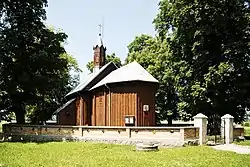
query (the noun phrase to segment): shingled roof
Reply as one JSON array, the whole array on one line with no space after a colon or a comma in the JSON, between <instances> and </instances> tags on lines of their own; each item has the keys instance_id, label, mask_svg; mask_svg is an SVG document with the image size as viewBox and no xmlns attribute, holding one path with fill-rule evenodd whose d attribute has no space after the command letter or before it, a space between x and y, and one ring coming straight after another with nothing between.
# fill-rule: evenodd
<instances>
[{"instance_id":1,"label":"shingled roof","mask_svg":"<svg viewBox=\"0 0 250 167\"><path fill-rule=\"evenodd\" d=\"M68 106L74 101L77 99L75 98L72 99L68 101L55 111L54 114L57 114L58 113Z\"/></svg>"},{"instance_id":2,"label":"shingled roof","mask_svg":"<svg viewBox=\"0 0 250 167\"><path fill-rule=\"evenodd\" d=\"M159 81L153 77L150 73L143 68L140 64L135 61L133 62L128 64L111 72L111 73L101 80L101 81L91 88L89 89L92 90L106 84L111 83L115 83L131 81L141 81L148 82L159 83Z\"/></svg>"},{"instance_id":3,"label":"shingled roof","mask_svg":"<svg viewBox=\"0 0 250 167\"><path fill-rule=\"evenodd\" d=\"M74 94L75 93L85 90L89 90L92 86L96 84L98 81L95 83L90 84L92 83L91 82L99 76L103 74L106 70L107 74L102 77L100 77L100 80L102 79L112 71L118 68L116 66L113 62L110 62L105 65L99 70L88 75L84 81L84 82L81 83L77 86L65 96L67 97ZM113 67L111 68L110 69L109 71L108 68L110 67Z\"/></svg>"}]
</instances>

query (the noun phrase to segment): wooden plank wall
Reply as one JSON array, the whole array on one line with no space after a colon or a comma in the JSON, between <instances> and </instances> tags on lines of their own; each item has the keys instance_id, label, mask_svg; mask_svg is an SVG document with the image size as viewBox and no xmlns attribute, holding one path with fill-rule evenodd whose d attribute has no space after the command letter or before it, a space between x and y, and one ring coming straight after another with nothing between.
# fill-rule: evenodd
<instances>
[{"instance_id":1,"label":"wooden plank wall","mask_svg":"<svg viewBox=\"0 0 250 167\"><path fill-rule=\"evenodd\" d=\"M155 126L155 94L156 90L155 85L143 83L126 83L114 84L110 85L111 93L111 107L109 112L109 90L104 87L100 88L93 92L92 105L92 116L91 118L92 122L91 126L125 126L124 118L126 115L130 115L135 116L136 119L135 126ZM150 110L147 115L143 110L143 104L149 105Z\"/></svg>"},{"instance_id":2,"label":"wooden plank wall","mask_svg":"<svg viewBox=\"0 0 250 167\"><path fill-rule=\"evenodd\" d=\"M74 101L70 104L61 111L60 112L58 116L58 124L63 125L75 125L76 123L76 100ZM67 113L68 112L71 114L67 115Z\"/></svg>"},{"instance_id":3,"label":"wooden plank wall","mask_svg":"<svg viewBox=\"0 0 250 167\"><path fill-rule=\"evenodd\" d=\"M92 97L84 96L81 97L79 96L76 101L76 124L77 126L80 125L80 124L82 120L82 125L89 125L90 123L90 117L89 117L91 109L91 103L90 105L91 99L88 99ZM82 115L81 115L80 111L81 113L81 106L82 108Z\"/></svg>"},{"instance_id":4,"label":"wooden plank wall","mask_svg":"<svg viewBox=\"0 0 250 167\"><path fill-rule=\"evenodd\" d=\"M105 89L103 88L93 94L92 103L92 114L91 118L92 126L106 126L106 118L105 114L106 110L106 100Z\"/></svg>"},{"instance_id":5,"label":"wooden plank wall","mask_svg":"<svg viewBox=\"0 0 250 167\"><path fill-rule=\"evenodd\" d=\"M155 85L148 83L144 83L139 86L137 90L137 102L138 106L137 111L137 126L155 126L156 124L155 104L155 95L156 89ZM149 105L149 110L148 112L144 112L143 109L143 105Z\"/></svg>"},{"instance_id":6,"label":"wooden plank wall","mask_svg":"<svg viewBox=\"0 0 250 167\"><path fill-rule=\"evenodd\" d=\"M80 125L80 97L77 97L76 102L76 125Z\"/></svg>"},{"instance_id":7,"label":"wooden plank wall","mask_svg":"<svg viewBox=\"0 0 250 167\"><path fill-rule=\"evenodd\" d=\"M136 116L137 102L136 92L133 87L129 87L125 85L124 86L116 87L111 88L112 91L111 96L111 117L110 115L111 121L111 126L125 126L124 117L127 115L132 115Z\"/></svg>"}]
</instances>

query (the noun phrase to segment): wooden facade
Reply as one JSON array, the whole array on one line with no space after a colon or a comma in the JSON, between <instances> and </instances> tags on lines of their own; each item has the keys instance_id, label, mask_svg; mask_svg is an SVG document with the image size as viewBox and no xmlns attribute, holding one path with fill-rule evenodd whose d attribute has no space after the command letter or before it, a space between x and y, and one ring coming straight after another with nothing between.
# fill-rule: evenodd
<instances>
[{"instance_id":1,"label":"wooden facade","mask_svg":"<svg viewBox=\"0 0 250 167\"><path fill-rule=\"evenodd\" d=\"M93 92L92 103L92 126L125 126L125 116L135 116L135 122L134 126L153 126L156 124L155 120L155 93L157 88L157 84L138 82L129 82L127 83L111 84L107 87L102 87L98 89ZM149 105L149 111L143 111L143 105Z\"/></svg>"},{"instance_id":2,"label":"wooden facade","mask_svg":"<svg viewBox=\"0 0 250 167\"><path fill-rule=\"evenodd\" d=\"M92 112L91 103L91 97L90 95L86 93L88 95L83 95L78 97L76 101L76 111L75 111L77 116L76 121L76 125L80 126L83 125L91 125L91 110Z\"/></svg>"},{"instance_id":3,"label":"wooden facade","mask_svg":"<svg viewBox=\"0 0 250 167\"><path fill-rule=\"evenodd\" d=\"M133 116L135 119L135 124L131 126L155 126L156 122L155 109L155 94L158 85L153 83L137 82L127 82L121 83L111 84L107 86L103 86L91 92L91 94L79 96L76 100L62 111L59 113L60 118L59 124L66 125L78 125L101 126L129 126L125 124L125 116ZM143 111L143 105L149 105L149 111ZM71 115L64 114L67 112L71 112Z\"/></svg>"},{"instance_id":4,"label":"wooden facade","mask_svg":"<svg viewBox=\"0 0 250 167\"><path fill-rule=\"evenodd\" d=\"M72 103L67 106L62 110L58 113L57 118L58 124L63 125L76 125L77 119L78 118L80 118L77 115L77 100L74 100Z\"/></svg>"}]
</instances>

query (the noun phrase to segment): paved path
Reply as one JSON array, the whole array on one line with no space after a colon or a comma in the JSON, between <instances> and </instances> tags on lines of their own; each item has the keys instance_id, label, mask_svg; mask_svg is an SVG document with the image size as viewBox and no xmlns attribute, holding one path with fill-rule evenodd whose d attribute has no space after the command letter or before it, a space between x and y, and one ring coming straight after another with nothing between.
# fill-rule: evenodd
<instances>
[{"instance_id":1,"label":"paved path","mask_svg":"<svg viewBox=\"0 0 250 167\"><path fill-rule=\"evenodd\" d=\"M243 146L232 144L226 144L222 145L212 146L214 149L219 150L227 151L231 151L235 152L239 154L250 154L250 147L248 146Z\"/></svg>"}]
</instances>

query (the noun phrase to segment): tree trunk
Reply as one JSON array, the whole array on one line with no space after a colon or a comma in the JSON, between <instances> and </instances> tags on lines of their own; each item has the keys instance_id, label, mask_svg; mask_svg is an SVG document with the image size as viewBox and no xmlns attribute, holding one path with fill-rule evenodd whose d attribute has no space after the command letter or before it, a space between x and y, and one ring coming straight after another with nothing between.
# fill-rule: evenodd
<instances>
[{"instance_id":1,"label":"tree trunk","mask_svg":"<svg viewBox=\"0 0 250 167\"><path fill-rule=\"evenodd\" d=\"M15 112L17 124L25 124L25 112L22 110L17 111Z\"/></svg>"},{"instance_id":2,"label":"tree trunk","mask_svg":"<svg viewBox=\"0 0 250 167\"><path fill-rule=\"evenodd\" d=\"M168 117L168 125L171 126L172 124L172 117Z\"/></svg>"}]
</instances>

